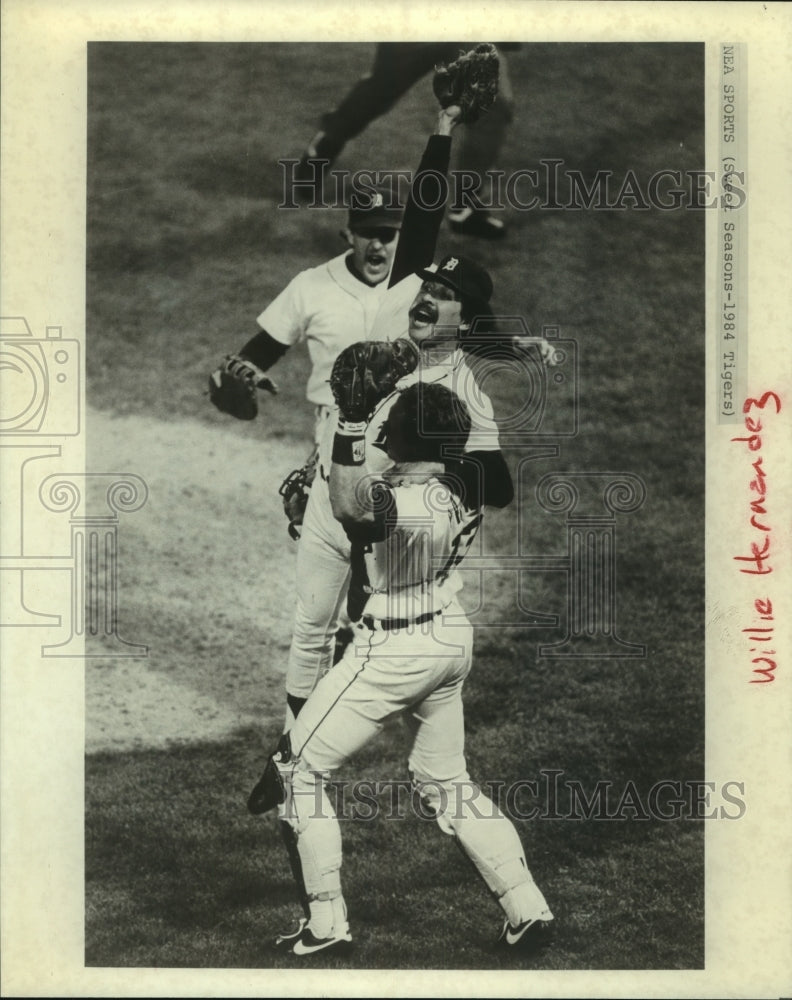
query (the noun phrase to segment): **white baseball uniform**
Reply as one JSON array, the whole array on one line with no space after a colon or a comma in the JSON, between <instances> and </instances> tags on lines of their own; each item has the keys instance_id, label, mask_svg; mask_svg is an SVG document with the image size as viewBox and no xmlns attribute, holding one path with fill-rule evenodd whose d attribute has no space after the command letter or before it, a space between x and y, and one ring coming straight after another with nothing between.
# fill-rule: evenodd
<instances>
[{"instance_id":1,"label":"white baseball uniform","mask_svg":"<svg viewBox=\"0 0 792 1000\"><path fill-rule=\"evenodd\" d=\"M333 516L328 487L330 459L337 420L337 411L328 419L319 448L318 471L310 495L302 527L297 559L297 590L294 623L286 676L286 690L289 695L305 699L332 663L335 626L345 601L350 573L350 542L339 523ZM499 440L490 400L477 385L460 349L435 364L422 365L398 383L401 389L417 381L442 383L456 393L468 406L473 422L465 448L467 452L499 449ZM378 446L387 416L398 395L394 393L381 402L369 421L366 433L367 465L374 471L380 471L391 464L383 449Z\"/></svg>"},{"instance_id":2,"label":"white baseball uniform","mask_svg":"<svg viewBox=\"0 0 792 1000\"><path fill-rule=\"evenodd\" d=\"M425 805L444 832L456 837L514 927L530 919L552 920L547 903L530 874L516 829L498 807L470 780L465 763L462 687L472 664L472 627L455 599L454 566L463 558L480 522L480 514L466 509L457 496L436 477L412 483L386 474L376 504L381 513L375 524L351 530L351 603L359 603L361 614L353 640L341 661L320 680L291 729L291 795L281 815L294 829L308 898L329 903L341 898L341 832L323 781L380 730L388 719L404 712L410 735L409 768ZM345 914L345 907L334 907L334 914Z\"/></svg>"},{"instance_id":3,"label":"white baseball uniform","mask_svg":"<svg viewBox=\"0 0 792 1000\"><path fill-rule=\"evenodd\" d=\"M312 368L307 385L306 397L316 408L316 443L318 443L328 410L335 404L328 384L333 363L346 346L370 338L378 312L387 292L387 281L371 287L353 275L347 265L348 252L320 265L300 272L257 318L258 325L280 343L290 347L302 340L306 340Z\"/></svg>"}]
</instances>

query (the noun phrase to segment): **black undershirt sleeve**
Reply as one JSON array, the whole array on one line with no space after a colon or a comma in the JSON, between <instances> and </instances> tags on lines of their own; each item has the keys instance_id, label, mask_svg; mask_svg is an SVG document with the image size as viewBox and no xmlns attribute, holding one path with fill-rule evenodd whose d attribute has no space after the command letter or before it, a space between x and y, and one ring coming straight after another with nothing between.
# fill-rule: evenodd
<instances>
[{"instance_id":1,"label":"black undershirt sleeve","mask_svg":"<svg viewBox=\"0 0 792 1000\"><path fill-rule=\"evenodd\" d=\"M264 372L274 365L288 350L288 346L274 339L266 330L260 329L258 333L246 343L239 353L243 357L252 362Z\"/></svg>"},{"instance_id":2,"label":"black undershirt sleeve","mask_svg":"<svg viewBox=\"0 0 792 1000\"><path fill-rule=\"evenodd\" d=\"M451 136L431 135L429 139L417 172L414 177L404 214L401 231L389 282L391 288L405 277L430 264L434 258L440 228L444 214L448 190L447 176L450 160ZM421 175L430 171L439 176L427 179L421 184ZM440 178L443 178L443 190L439 186Z\"/></svg>"},{"instance_id":3,"label":"black undershirt sleeve","mask_svg":"<svg viewBox=\"0 0 792 1000\"><path fill-rule=\"evenodd\" d=\"M460 485L456 492L461 492L463 501L469 509L476 509L482 506L504 508L512 502L514 495L514 488L510 472L502 453L498 451L475 451L444 460L447 474Z\"/></svg>"}]
</instances>

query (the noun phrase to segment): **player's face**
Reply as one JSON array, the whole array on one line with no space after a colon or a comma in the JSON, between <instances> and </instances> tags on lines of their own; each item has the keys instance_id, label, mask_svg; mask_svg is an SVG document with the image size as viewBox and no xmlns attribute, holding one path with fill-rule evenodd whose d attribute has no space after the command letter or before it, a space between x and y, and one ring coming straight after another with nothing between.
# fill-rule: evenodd
<instances>
[{"instance_id":1,"label":"player's face","mask_svg":"<svg viewBox=\"0 0 792 1000\"><path fill-rule=\"evenodd\" d=\"M422 284L419 292L409 309L409 334L412 340L419 344L430 339L447 339L456 337L462 320L461 305L456 292L441 282L425 280Z\"/></svg>"},{"instance_id":2,"label":"player's face","mask_svg":"<svg viewBox=\"0 0 792 1000\"><path fill-rule=\"evenodd\" d=\"M388 277L398 241L398 230L392 227L360 227L353 231L347 230L347 238L352 251L352 268L362 281L371 286L378 285Z\"/></svg>"}]
</instances>

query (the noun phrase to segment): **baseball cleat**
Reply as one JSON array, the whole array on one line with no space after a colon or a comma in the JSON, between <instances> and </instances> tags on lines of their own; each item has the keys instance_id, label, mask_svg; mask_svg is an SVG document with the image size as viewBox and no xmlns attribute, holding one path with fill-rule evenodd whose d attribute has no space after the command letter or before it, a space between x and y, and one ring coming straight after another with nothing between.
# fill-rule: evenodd
<instances>
[{"instance_id":1,"label":"baseball cleat","mask_svg":"<svg viewBox=\"0 0 792 1000\"><path fill-rule=\"evenodd\" d=\"M333 934L327 938L317 939L308 926L305 926L295 942L292 950L295 955L302 956L310 955L320 951L333 950L339 953L346 951L351 947L352 939L348 925L345 925L341 934Z\"/></svg>"},{"instance_id":2,"label":"baseball cleat","mask_svg":"<svg viewBox=\"0 0 792 1000\"><path fill-rule=\"evenodd\" d=\"M497 241L505 236L506 230L503 220L490 214L484 210L477 210L467 207L457 212L449 212L449 221L451 229L455 232L464 235L474 236Z\"/></svg>"},{"instance_id":3,"label":"baseball cleat","mask_svg":"<svg viewBox=\"0 0 792 1000\"><path fill-rule=\"evenodd\" d=\"M535 919L526 921L514 928L506 918L503 927L496 943L498 947L510 947L519 948L520 952L529 953L537 951L546 946L549 942L553 928L552 920Z\"/></svg>"},{"instance_id":4,"label":"baseball cleat","mask_svg":"<svg viewBox=\"0 0 792 1000\"><path fill-rule=\"evenodd\" d=\"M303 931L306 927L308 923L308 918L304 917L299 919L296 929L278 934L274 940L274 947L278 949L285 950L291 947L300 937Z\"/></svg>"}]
</instances>

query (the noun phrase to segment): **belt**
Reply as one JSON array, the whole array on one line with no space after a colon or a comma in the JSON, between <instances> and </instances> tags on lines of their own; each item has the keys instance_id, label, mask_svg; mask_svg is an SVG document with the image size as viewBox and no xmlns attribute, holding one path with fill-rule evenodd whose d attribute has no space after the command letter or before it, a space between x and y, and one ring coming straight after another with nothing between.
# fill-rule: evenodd
<instances>
[{"instance_id":1,"label":"belt","mask_svg":"<svg viewBox=\"0 0 792 1000\"><path fill-rule=\"evenodd\" d=\"M370 630L397 630L406 628L412 625L418 625L426 623L442 613L443 608L436 611L422 615L415 619L410 620L406 619L377 619L369 615L363 615L359 622Z\"/></svg>"}]
</instances>

